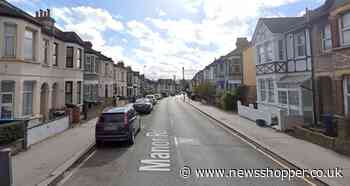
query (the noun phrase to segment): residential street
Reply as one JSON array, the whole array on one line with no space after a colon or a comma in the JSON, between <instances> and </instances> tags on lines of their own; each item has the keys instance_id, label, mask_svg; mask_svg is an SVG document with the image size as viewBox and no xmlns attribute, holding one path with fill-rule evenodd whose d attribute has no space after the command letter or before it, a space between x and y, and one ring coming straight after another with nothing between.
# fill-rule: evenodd
<instances>
[{"instance_id":1,"label":"residential street","mask_svg":"<svg viewBox=\"0 0 350 186\"><path fill-rule=\"evenodd\" d=\"M281 180L281 178L197 178L192 174L190 178L184 179L179 175L179 171L184 165L193 168L225 168L231 169L246 168L261 168L282 169L279 165L241 140L217 126L214 121L209 119L198 112L188 104L183 103L181 99L177 97L171 97L161 100L150 115L142 117L143 130L136 136L136 144L131 147L120 144L106 144L95 152L91 157L78 168L72 172L71 177L62 184L68 186L90 185L93 186L102 185L106 186L127 185L141 185L145 186L164 185L245 185L309 185L303 179L296 179L291 181ZM165 130L168 136L170 153L170 171L145 171L141 160L151 159L152 137L145 135L152 130ZM160 170L167 170L164 167Z\"/></svg>"}]
</instances>

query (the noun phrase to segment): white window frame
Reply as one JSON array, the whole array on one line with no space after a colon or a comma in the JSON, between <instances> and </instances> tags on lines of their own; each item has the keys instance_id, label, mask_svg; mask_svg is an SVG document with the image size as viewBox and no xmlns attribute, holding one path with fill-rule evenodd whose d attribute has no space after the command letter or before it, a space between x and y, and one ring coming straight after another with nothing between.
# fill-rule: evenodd
<instances>
[{"instance_id":1,"label":"white window frame","mask_svg":"<svg viewBox=\"0 0 350 186\"><path fill-rule=\"evenodd\" d=\"M31 116L33 115L34 95L34 81L24 81L23 84L23 90L22 94L23 98L22 109L22 115L25 116ZM31 105L27 105L27 103L25 103L25 98L27 94L31 95ZM32 90L25 90L25 83L30 83L32 86ZM28 109L31 111L27 112L27 110Z\"/></svg>"},{"instance_id":2,"label":"white window frame","mask_svg":"<svg viewBox=\"0 0 350 186\"><path fill-rule=\"evenodd\" d=\"M271 103L275 103L275 94L274 90L275 92L274 80L272 79L266 79L267 88L268 102Z\"/></svg>"},{"instance_id":3,"label":"white window frame","mask_svg":"<svg viewBox=\"0 0 350 186\"><path fill-rule=\"evenodd\" d=\"M77 69L81 69L82 67L82 49L81 48L77 48L76 57L77 58L76 61L77 62L76 67Z\"/></svg>"},{"instance_id":4,"label":"white window frame","mask_svg":"<svg viewBox=\"0 0 350 186\"><path fill-rule=\"evenodd\" d=\"M65 84L65 104L73 104L73 90L74 92L73 83L75 82L71 81L66 81ZM69 87L66 85L70 84L70 89L66 89ZM68 97L69 95L70 102L68 102ZM71 91L68 91L69 90Z\"/></svg>"},{"instance_id":5,"label":"white window frame","mask_svg":"<svg viewBox=\"0 0 350 186\"><path fill-rule=\"evenodd\" d=\"M16 57L17 47L17 25L12 23L6 23L8 22L4 23L4 32L3 51L3 56L6 57ZM6 41L8 37L13 37L13 48L11 49L7 49L8 45L7 47ZM8 27L13 27L15 29L15 33L11 34L12 33L6 33L6 28ZM9 53L13 53L13 55L6 52L9 50L11 50L13 51Z\"/></svg>"},{"instance_id":6,"label":"white window frame","mask_svg":"<svg viewBox=\"0 0 350 186\"><path fill-rule=\"evenodd\" d=\"M92 73L91 72L91 59L92 57L88 55L87 54L85 61L85 71Z\"/></svg>"},{"instance_id":7,"label":"white window frame","mask_svg":"<svg viewBox=\"0 0 350 186\"><path fill-rule=\"evenodd\" d=\"M284 43L282 39L280 39L277 41L278 49L278 59L280 60L284 60Z\"/></svg>"},{"instance_id":8,"label":"white window frame","mask_svg":"<svg viewBox=\"0 0 350 186\"><path fill-rule=\"evenodd\" d=\"M8 81L6 80L2 80L4 81L0 81L0 116L0 120L13 119L14 117L14 111L15 95L15 81L10 81L8 82L12 82L14 86L12 92L2 92L2 83ZM11 109L11 117L9 118L3 118L1 117L2 115L2 107L10 107ZM11 103L2 103L3 95L11 95L12 99Z\"/></svg>"},{"instance_id":9,"label":"white window frame","mask_svg":"<svg viewBox=\"0 0 350 186\"><path fill-rule=\"evenodd\" d=\"M82 102L82 85L83 87L82 81L78 81L77 84L77 103L79 106Z\"/></svg>"},{"instance_id":10,"label":"white window frame","mask_svg":"<svg viewBox=\"0 0 350 186\"><path fill-rule=\"evenodd\" d=\"M260 79L258 80L259 86L259 90L260 100L261 102L265 102L267 101L267 97L266 82L265 84L266 80L264 79Z\"/></svg>"},{"instance_id":11,"label":"white window frame","mask_svg":"<svg viewBox=\"0 0 350 186\"><path fill-rule=\"evenodd\" d=\"M58 66L58 58L59 48L59 44L55 42L53 45L53 48L52 61L53 59L52 64L54 66Z\"/></svg>"},{"instance_id":12,"label":"white window frame","mask_svg":"<svg viewBox=\"0 0 350 186\"><path fill-rule=\"evenodd\" d=\"M324 26L322 32L322 47L323 51L327 51L331 49L333 47L332 44L332 37L331 28L330 24L328 24ZM328 48L326 45L327 42L330 42L330 46ZM329 36L327 36L327 32L329 32Z\"/></svg>"},{"instance_id":13,"label":"white window frame","mask_svg":"<svg viewBox=\"0 0 350 186\"><path fill-rule=\"evenodd\" d=\"M306 39L305 34L304 32L300 32L300 33L295 34L295 47L294 51L295 49L295 55L296 53L295 57L305 57L306 55ZM300 55L299 52L299 48L302 47L303 55ZM302 40L299 40L299 36L300 38ZM299 41L303 41L304 42L299 42Z\"/></svg>"},{"instance_id":14,"label":"white window frame","mask_svg":"<svg viewBox=\"0 0 350 186\"><path fill-rule=\"evenodd\" d=\"M265 62L272 62L273 60L273 43L270 41L268 41L264 43L265 57Z\"/></svg>"},{"instance_id":15,"label":"white window frame","mask_svg":"<svg viewBox=\"0 0 350 186\"><path fill-rule=\"evenodd\" d=\"M348 26L344 26L344 24L342 23L344 23L343 19L345 16L349 16L350 19L350 12L348 12L344 14L340 17L338 23L339 21L339 32L341 33L339 33L341 41L341 45L343 46L345 45L349 45L350 43L350 41L346 42L344 40L344 32L349 32L350 34L350 23Z\"/></svg>"},{"instance_id":16,"label":"white window frame","mask_svg":"<svg viewBox=\"0 0 350 186\"><path fill-rule=\"evenodd\" d=\"M23 50L23 54L24 58L28 60L33 60L34 62L35 58L35 31L28 28L25 29L24 37ZM28 33L32 34L32 38L30 38L26 37L26 33ZM26 47L29 47L30 46L32 47L31 50L27 51ZM27 41L30 42L28 46L26 44Z\"/></svg>"},{"instance_id":17,"label":"white window frame","mask_svg":"<svg viewBox=\"0 0 350 186\"><path fill-rule=\"evenodd\" d=\"M278 91L278 103L281 107L286 109L287 110L289 115L291 114L291 110L298 111L298 114L301 115L302 115L302 106L301 97L301 93L300 89L294 88L278 88L277 93ZM289 97L290 92L297 92L298 94L298 105L291 105L290 102L290 95ZM287 104L281 103L280 101L280 97L279 92L285 92L287 97L286 98Z\"/></svg>"},{"instance_id":18,"label":"white window frame","mask_svg":"<svg viewBox=\"0 0 350 186\"><path fill-rule=\"evenodd\" d=\"M45 39L43 39L43 63L46 65L50 64L49 63L49 40Z\"/></svg>"}]
</instances>

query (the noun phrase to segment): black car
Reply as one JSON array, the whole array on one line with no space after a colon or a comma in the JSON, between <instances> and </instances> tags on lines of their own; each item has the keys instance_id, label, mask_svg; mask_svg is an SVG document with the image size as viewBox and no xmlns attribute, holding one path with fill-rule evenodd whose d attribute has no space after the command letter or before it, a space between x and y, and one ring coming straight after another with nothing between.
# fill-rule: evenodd
<instances>
[{"instance_id":1,"label":"black car","mask_svg":"<svg viewBox=\"0 0 350 186\"><path fill-rule=\"evenodd\" d=\"M135 110L140 113L147 114L151 113L151 112L153 109L153 105L151 100L147 98L140 98L142 99L137 99L136 101L133 105Z\"/></svg>"},{"instance_id":2,"label":"black car","mask_svg":"<svg viewBox=\"0 0 350 186\"><path fill-rule=\"evenodd\" d=\"M103 111L97 122L95 129L95 136L96 144L99 148L103 142L108 141L125 141L129 143L127 144L133 145L135 141L135 137L137 132L141 130L141 121L135 110L132 105L127 105L123 107L116 107L108 109Z\"/></svg>"}]
</instances>

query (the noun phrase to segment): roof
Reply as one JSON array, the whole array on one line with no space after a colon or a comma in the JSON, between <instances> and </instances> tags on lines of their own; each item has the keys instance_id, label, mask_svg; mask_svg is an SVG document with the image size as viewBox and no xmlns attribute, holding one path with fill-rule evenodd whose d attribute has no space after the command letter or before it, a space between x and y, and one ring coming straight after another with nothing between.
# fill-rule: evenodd
<instances>
[{"instance_id":1,"label":"roof","mask_svg":"<svg viewBox=\"0 0 350 186\"><path fill-rule=\"evenodd\" d=\"M284 33L291 29L294 25L299 24L305 21L305 17L276 17L272 18L260 18L259 21L263 22L268 28L272 33Z\"/></svg>"},{"instance_id":2,"label":"roof","mask_svg":"<svg viewBox=\"0 0 350 186\"><path fill-rule=\"evenodd\" d=\"M28 21L39 26L43 25L31 15L16 7L6 1L1 0L0 3L0 15L2 16L6 16L10 17L23 19Z\"/></svg>"},{"instance_id":3,"label":"roof","mask_svg":"<svg viewBox=\"0 0 350 186\"><path fill-rule=\"evenodd\" d=\"M6 16L16 18L23 19L31 23L41 27L42 32L47 35L49 36L53 36L56 38L65 42L75 43L84 46L84 43L82 39L74 32L64 32L57 28L58 27L49 28L45 27L43 23L40 22L39 18L36 18L22 10L9 3L6 1L0 0L0 15L2 16Z\"/></svg>"}]
</instances>

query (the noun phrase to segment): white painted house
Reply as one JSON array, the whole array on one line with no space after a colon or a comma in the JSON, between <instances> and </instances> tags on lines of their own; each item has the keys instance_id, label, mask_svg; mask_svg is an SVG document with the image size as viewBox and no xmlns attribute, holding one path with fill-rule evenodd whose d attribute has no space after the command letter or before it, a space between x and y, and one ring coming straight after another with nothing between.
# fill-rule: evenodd
<instances>
[{"instance_id":1,"label":"white painted house","mask_svg":"<svg viewBox=\"0 0 350 186\"><path fill-rule=\"evenodd\" d=\"M282 17L280 18L261 18L259 20L252 39L252 45L255 52L257 91L257 100L259 109L269 110L272 113L277 113L279 108L286 111L288 115L297 118L309 119L312 118L311 69L312 69L309 30L302 26L306 21L305 17Z\"/></svg>"}]
</instances>

